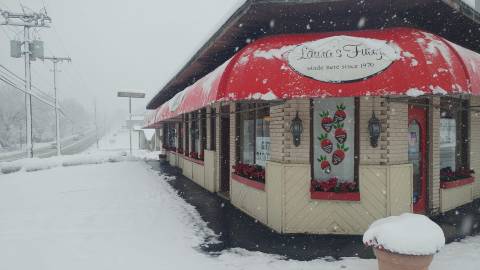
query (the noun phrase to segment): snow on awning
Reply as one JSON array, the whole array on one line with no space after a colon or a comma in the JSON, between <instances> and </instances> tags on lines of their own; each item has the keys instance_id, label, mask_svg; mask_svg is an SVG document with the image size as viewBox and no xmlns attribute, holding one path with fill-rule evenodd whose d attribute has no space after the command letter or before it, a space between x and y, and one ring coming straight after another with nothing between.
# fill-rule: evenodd
<instances>
[{"instance_id":1,"label":"snow on awning","mask_svg":"<svg viewBox=\"0 0 480 270\"><path fill-rule=\"evenodd\" d=\"M154 123L158 123L201 108L218 101L239 100L277 100L297 98L371 96L416 96L430 94L467 94L480 95L480 55L474 52L454 44L438 36L412 28L392 28L381 30L285 35L271 36L258 40L250 44L218 68L181 92L157 109Z\"/></svg>"}]
</instances>

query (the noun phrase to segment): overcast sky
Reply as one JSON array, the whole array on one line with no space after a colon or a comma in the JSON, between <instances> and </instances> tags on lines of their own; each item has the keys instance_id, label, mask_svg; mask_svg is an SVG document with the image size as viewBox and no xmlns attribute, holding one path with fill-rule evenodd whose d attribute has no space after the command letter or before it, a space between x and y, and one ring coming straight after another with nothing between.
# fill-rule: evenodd
<instances>
[{"instance_id":1,"label":"overcast sky","mask_svg":"<svg viewBox=\"0 0 480 270\"><path fill-rule=\"evenodd\" d=\"M52 28L41 29L32 35L45 41L45 55L70 56L74 63L59 65L62 71L59 75L59 87L62 98L71 97L77 99L87 106L91 106L95 97L100 105L115 110L118 106L126 107L127 101L116 98L117 90L134 89L147 92L146 100L135 101L137 109L143 108L150 99L179 69L238 5L241 0L177 0L173 1L159 0L42 0L0 0L0 8L20 12L20 3L36 12L45 5L52 20ZM22 28L0 26L0 63L23 77L24 67L22 59L14 59L9 56L9 38L22 38ZM48 92L53 92L52 85L51 62L35 61L32 65L32 79L34 84Z\"/></svg>"}]
</instances>

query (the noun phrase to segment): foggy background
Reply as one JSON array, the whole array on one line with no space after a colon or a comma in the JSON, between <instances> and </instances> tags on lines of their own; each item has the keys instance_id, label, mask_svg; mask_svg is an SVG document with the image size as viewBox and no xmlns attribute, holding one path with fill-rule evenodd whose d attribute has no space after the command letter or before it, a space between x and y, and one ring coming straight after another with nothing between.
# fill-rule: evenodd
<instances>
[{"instance_id":1,"label":"foggy background","mask_svg":"<svg viewBox=\"0 0 480 270\"><path fill-rule=\"evenodd\" d=\"M31 28L31 38L44 40L45 56L72 57L72 63L58 63L59 71L57 79L58 92L61 106L69 113L69 120L62 122L72 126L63 128L73 129L74 124L86 126L93 123L94 99L97 104L97 115L101 123L111 123L128 117L128 99L115 97L118 90L128 90L146 92L146 98L133 100L134 113L143 113L147 103L157 92L186 62L216 29L219 24L223 23L239 4L240 0L178 0L174 1L152 0L121 1L105 0L84 0L80 1L68 0L0 0L0 9L21 13L21 4L28 13L29 9L37 12L46 7L48 14L52 19L51 28ZM24 79L24 58L10 58L9 40L16 39L23 40L23 27L0 26L0 63ZM3 124L4 131L7 122L12 123L11 119L21 119L13 122L19 125L13 136L21 137L21 127L24 123L22 112L18 110L17 115L7 115L15 104L23 104L24 95L0 82L0 103L2 117L8 117L10 121L5 120ZM32 63L32 84L53 96L53 85L52 62L37 60ZM46 130L47 136L54 133L53 109L47 106L42 106L36 99L32 98L34 110L34 137L42 137L39 129Z\"/></svg>"}]
</instances>

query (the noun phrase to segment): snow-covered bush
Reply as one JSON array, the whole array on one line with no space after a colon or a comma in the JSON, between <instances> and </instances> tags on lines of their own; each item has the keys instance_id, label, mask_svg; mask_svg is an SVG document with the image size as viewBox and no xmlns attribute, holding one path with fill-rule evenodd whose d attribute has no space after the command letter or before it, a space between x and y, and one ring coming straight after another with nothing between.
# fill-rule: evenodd
<instances>
[{"instance_id":1,"label":"snow-covered bush","mask_svg":"<svg viewBox=\"0 0 480 270\"><path fill-rule=\"evenodd\" d=\"M445 237L441 228L427 217L423 215L405 213L399 216L392 216L378 220L371 224L369 228L365 233L363 237L364 244L383 250L406 255L432 255L438 252L445 244Z\"/></svg>"}]
</instances>

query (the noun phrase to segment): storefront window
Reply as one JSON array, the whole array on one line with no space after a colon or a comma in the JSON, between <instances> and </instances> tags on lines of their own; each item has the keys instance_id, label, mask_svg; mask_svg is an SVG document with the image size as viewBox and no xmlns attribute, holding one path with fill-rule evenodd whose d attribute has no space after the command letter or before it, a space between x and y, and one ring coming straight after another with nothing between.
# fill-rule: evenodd
<instances>
[{"instance_id":1,"label":"storefront window","mask_svg":"<svg viewBox=\"0 0 480 270\"><path fill-rule=\"evenodd\" d=\"M206 113L206 109L202 109L201 111L199 124L200 123L201 124L200 127L201 132L200 133L201 135L200 148L198 152L199 154L203 156L204 149L206 149L206 131L207 133L206 124L206 117L207 119Z\"/></svg>"},{"instance_id":2,"label":"storefront window","mask_svg":"<svg viewBox=\"0 0 480 270\"><path fill-rule=\"evenodd\" d=\"M313 188L317 191L337 191L340 189L346 189L341 191L357 191L356 178L356 159L355 146L358 135L356 131L356 105L355 98L327 98L325 99L318 99L313 101L313 136L312 140L313 146Z\"/></svg>"},{"instance_id":3,"label":"storefront window","mask_svg":"<svg viewBox=\"0 0 480 270\"><path fill-rule=\"evenodd\" d=\"M200 147L199 120L199 114L195 112L191 114L191 135L192 143L191 152L196 153L200 153Z\"/></svg>"},{"instance_id":4,"label":"storefront window","mask_svg":"<svg viewBox=\"0 0 480 270\"><path fill-rule=\"evenodd\" d=\"M467 101L455 98L448 98L446 97L441 99L440 133L440 172L441 180L445 181L454 180L470 176L468 160L468 116L466 108L469 106Z\"/></svg>"},{"instance_id":5,"label":"storefront window","mask_svg":"<svg viewBox=\"0 0 480 270\"><path fill-rule=\"evenodd\" d=\"M176 148L177 147L176 142L177 133L175 127L176 126L172 123L170 124L168 124L168 136L167 134L168 142L168 146L172 148Z\"/></svg>"},{"instance_id":6,"label":"storefront window","mask_svg":"<svg viewBox=\"0 0 480 270\"><path fill-rule=\"evenodd\" d=\"M211 110L210 121L210 147L211 145L210 150L216 151L216 109L212 108Z\"/></svg>"},{"instance_id":7,"label":"storefront window","mask_svg":"<svg viewBox=\"0 0 480 270\"><path fill-rule=\"evenodd\" d=\"M265 104L242 104L238 107L239 111L239 159L242 164L254 164L264 168L266 165L266 161L270 159L270 143L269 120L269 107Z\"/></svg>"},{"instance_id":8,"label":"storefront window","mask_svg":"<svg viewBox=\"0 0 480 270\"><path fill-rule=\"evenodd\" d=\"M183 151L183 138L184 134L183 123L179 123L178 126L178 145L177 150L182 149L182 153Z\"/></svg>"},{"instance_id":9,"label":"storefront window","mask_svg":"<svg viewBox=\"0 0 480 270\"><path fill-rule=\"evenodd\" d=\"M189 137L190 136L189 129L189 116L190 115L186 114L184 116L184 134L186 139L185 141L185 145L184 154L187 155L190 153L188 152L190 148L189 147L190 142Z\"/></svg>"}]
</instances>

